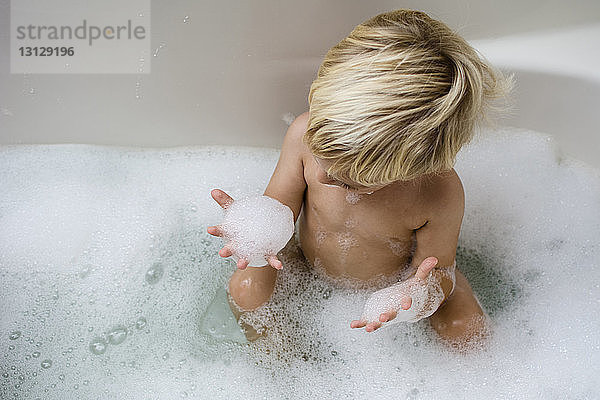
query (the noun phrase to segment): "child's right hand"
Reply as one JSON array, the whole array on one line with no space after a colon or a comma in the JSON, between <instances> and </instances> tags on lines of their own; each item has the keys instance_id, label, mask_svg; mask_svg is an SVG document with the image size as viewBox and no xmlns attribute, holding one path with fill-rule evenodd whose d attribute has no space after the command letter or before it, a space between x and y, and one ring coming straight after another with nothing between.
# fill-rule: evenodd
<instances>
[{"instance_id":1,"label":"child's right hand","mask_svg":"<svg viewBox=\"0 0 600 400\"><path fill-rule=\"evenodd\" d=\"M225 209L232 204L234 200L230 196L220 189L215 189L211 191L212 198L224 209ZM269 265L278 270L283 268L281 261L273 254L271 255L265 255ZM209 226L206 231L213 236L222 237L223 233L219 226ZM221 257L229 257L233 255L232 249L227 244L220 249L218 253ZM248 259L240 258L237 262L237 267L242 270L248 267Z\"/></svg>"}]
</instances>

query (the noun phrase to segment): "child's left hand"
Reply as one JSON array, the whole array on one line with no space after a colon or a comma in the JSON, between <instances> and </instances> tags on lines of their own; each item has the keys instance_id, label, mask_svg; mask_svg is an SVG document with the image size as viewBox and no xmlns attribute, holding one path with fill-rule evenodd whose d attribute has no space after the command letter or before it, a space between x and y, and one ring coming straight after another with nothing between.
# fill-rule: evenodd
<instances>
[{"instance_id":1,"label":"child's left hand","mask_svg":"<svg viewBox=\"0 0 600 400\"><path fill-rule=\"evenodd\" d=\"M380 304L383 309L379 316L379 321L369 321L365 319L357 320L353 320L350 325L351 328L361 328L366 326L365 331L372 332L381 327L383 323L392 321L397 315L397 311L410 309L412 302L411 296L402 291L404 295L400 297L399 305L390 307L390 304ZM428 257L420 264L414 276L401 283L404 288L408 288L425 285L427 277L438 262L437 258L433 257ZM373 293L367 302L377 297L389 298L386 292L395 289L394 286L383 289Z\"/></svg>"}]
</instances>

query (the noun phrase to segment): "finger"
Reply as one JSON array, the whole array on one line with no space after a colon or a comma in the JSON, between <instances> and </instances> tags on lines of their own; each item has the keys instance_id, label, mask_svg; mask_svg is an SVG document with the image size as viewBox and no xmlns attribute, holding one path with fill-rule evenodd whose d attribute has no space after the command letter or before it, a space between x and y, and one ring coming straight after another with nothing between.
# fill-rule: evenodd
<instances>
[{"instance_id":1,"label":"finger","mask_svg":"<svg viewBox=\"0 0 600 400\"><path fill-rule=\"evenodd\" d=\"M249 263L248 260L247 260L243 258L239 258L237 262L237 267L241 270L242 270L246 269Z\"/></svg>"},{"instance_id":2,"label":"finger","mask_svg":"<svg viewBox=\"0 0 600 400\"><path fill-rule=\"evenodd\" d=\"M401 307L403 310L407 310L411 307L412 303L412 298L410 297L406 297L401 300Z\"/></svg>"},{"instance_id":3,"label":"finger","mask_svg":"<svg viewBox=\"0 0 600 400\"><path fill-rule=\"evenodd\" d=\"M370 322L372 323L367 324L366 328L365 328L367 332L372 332L379 328L382 324L379 322Z\"/></svg>"},{"instance_id":4,"label":"finger","mask_svg":"<svg viewBox=\"0 0 600 400\"><path fill-rule=\"evenodd\" d=\"M267 260L270 265L274 268L278 270L281 270L283 267L282 262L274 255L267 257Z\"/></svg>"},{"instance_id":5,"label":"finger","mask_svg":"<svg viewBox=\"0 0 600 400\"><path fill-rule=\"evenodd\" d=\"M223 248L219 250L218 254L222 257L230 257L233 253L231 249L229 247L225 246Z\"/></svg>"},{"instance_id":6,"label":"finger","mask_svg":"<svg viewBox=\"0 0 600 400\"><path fill-rule=\"evenodd\" d=\"M352 329L353 328L361 328L365 326L366 325L366 321L360 320L353 320L350 325Z\"/></svg>"},{"instance_id":7,"label":"finger","mask_svg":"<svg viewBox=\"0 0 600 400\"><path fill-rule=\"evenodd\" d=\"M390 311L388 312L382 313L379 318L379 321L382 322L387 322L393 320L396 316L398 314L394 311Z\"/></svg>"},{"instance_id":8,"label":"finger","mask_svg":"<svg viewBox=\"0 0 600 400\"><path fill-rule=\"evenodd\" d=\"M210 226L207 228L207 232L212 235L215 236L221 237L223 234L223 233L219 226Z\"/></svg>"},{"instance_id":9,"label":"finger","mask_svg":"<svg viewBox=\"0 0 600 400\"><path fill-rule=\"evenodd\" d=\"M423 260L419 266L415 275L416 278L421 280L427 278L428 275L438 262L438 259L435 257L427 257L427 258Z\"/></svg>"},{"instance_id":10,"label":"finger","mask_svg":"<svg viewBox=\"0 0 600 400\"><path fill-rule=\"evenodd\" d=\"M228 207L234 200L228 195L223 191L219 189L215 189L211 191L211 195L214 200L224 209Z\"/></svg>"}]
</instances>

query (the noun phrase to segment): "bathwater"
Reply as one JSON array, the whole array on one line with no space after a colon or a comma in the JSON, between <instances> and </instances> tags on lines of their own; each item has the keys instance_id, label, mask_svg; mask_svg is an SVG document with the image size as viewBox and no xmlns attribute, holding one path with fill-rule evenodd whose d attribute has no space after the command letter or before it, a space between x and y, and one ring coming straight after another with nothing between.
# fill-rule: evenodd
<instances>
[{"instance_id":1,"label":"bathwater","mask_svg":"<svg viewBox=\"0 0 600 400\"><path fill-rule=\"evenodd\" d=\"M408 398L438 399L475 398L582 399L600 397L600 173L558 153L548 135L510 128L483 132L460 153L455 167L465 187L466 205L457 254L457 268L465 274L490 319L492 334L485 348L457 354L440 342L426 320L411 324L399 324L370 333L350 327L350 321L359 317L370 291L341 288L318 275L303 260L292 239L279 255L284 264L270 302L246 318L270 323L266 337L248 343L228 308L225 287L236 265L216 255L222 241L207 234L206 227L221 222L222 210L210 197L210 189L221 188L235 198L262 194L278 160L277 149L206 147L152 150L81 145L0 146L0 398L5 399L209 399Z\"/></svg>"}]
</instances>

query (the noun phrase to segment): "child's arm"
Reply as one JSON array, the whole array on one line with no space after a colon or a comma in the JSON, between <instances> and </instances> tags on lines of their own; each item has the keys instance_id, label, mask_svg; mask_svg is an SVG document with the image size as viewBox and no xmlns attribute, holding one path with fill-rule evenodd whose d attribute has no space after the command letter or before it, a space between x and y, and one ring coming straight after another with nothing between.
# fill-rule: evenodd
<instances>
[{"instance_id":1,"label":"child's arm","mask_svg":"<svg viewBox=\"0 0 600 400\"><path fill-rule=\"evenodd\" d=\"M426 224L416 230L417 247L411 263L416 272L414 276L404 281L375 292L367 301L361 319L352 321L351 328L357 328L365 327L369 332L381 327L382 323L413 322L433 314L452 292L455 280L454 273L456 249L464 211L464 190L457 175L441 188Z\"/></svg>"},{"instance_id":2,"label":"child's arm","mask_svg":"<svg viewBox=\"0 0 600 400\"><path fill-rule=\"evenodd\" d=\"M289 127L286 133L278 162L268 185L263 194L275 199L290 208L294 215L294 222L298 218L302 205L306 183L304 178L303 155L304 146L302 139L306 129L308 117L307 111L296 118ZM216 189L211 192L212 197L221 207L225 208L234 201L231 197L222 190ZM268 259L271 266L277 269L281 269L282 265L275 255L271 255ZM210 226L207 230L209 234L216 236L223 236L218 226ZM225 246L218 253L224 258L233 255L230 249ZM245 269L248 264L248 260L240 259L237 264L239 269Z\"/></svg>"},{"instance_id":3,"label":"child's arm","mask_svg":"<svg viewBox=\"0 0 600 400\"><path fill-rule=\"evenodd\" d=\"M290 208L294 215L294 222L298 218L303 202L304 193L307 186L304 176L303 154L306 147L302 141L308 122L308 112L305 112L296 118L289 127L285 136L279 159L274 172L266 189L264 195L276 199Z\"/></svg>"}]
</instances>

